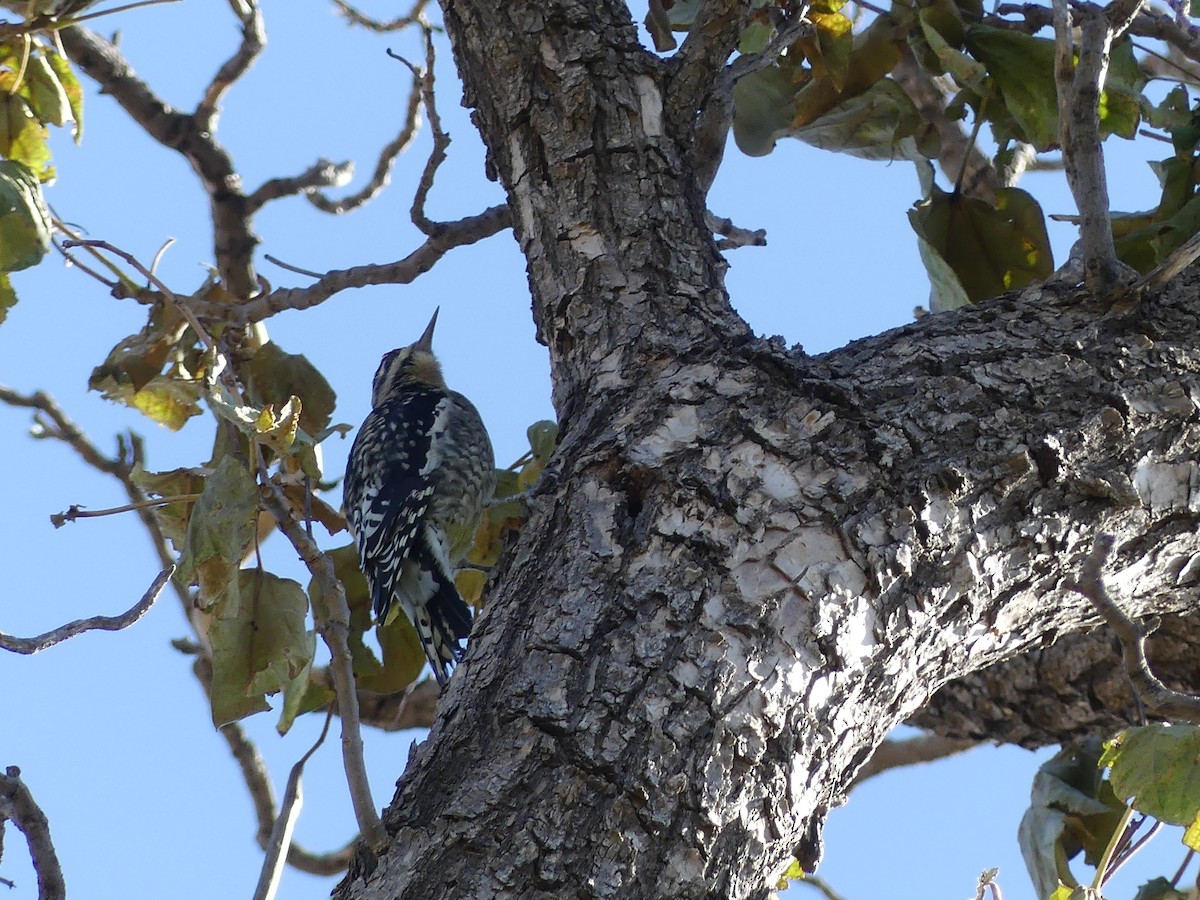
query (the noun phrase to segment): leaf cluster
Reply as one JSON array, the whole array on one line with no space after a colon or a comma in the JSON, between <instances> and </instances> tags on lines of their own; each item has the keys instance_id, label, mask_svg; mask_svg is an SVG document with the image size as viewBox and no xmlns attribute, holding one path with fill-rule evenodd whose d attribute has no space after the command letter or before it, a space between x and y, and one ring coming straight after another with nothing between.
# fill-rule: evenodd
<instances>
[{"instance_id":1,"label":"leaf cluster","mask_svg":"<svg viewBox=\"0 0 1200 900\"><path fill-rule=\"evenodd\" d=\"M1034 779L1030 806L1022 820L1018 837L1037 896L1054 900L1081 898L1099 899L1106 879L1144 844L1157 828L1156 824L1141 838L1138 831L1150 820L1183 827L1181 839L1190 852L1200 850L1200 726L1162 724L1128 728L1106 743L1094 738L1076 747L1067 747L1043 765ZM1175 900L1185 895L1175 887L1183 867L1172 879L1154 877L1141 886L1134 900ZM1090 886L1082 886L1068 863L1081 853L1097 873Z\"/></svg>"}]
</instances>

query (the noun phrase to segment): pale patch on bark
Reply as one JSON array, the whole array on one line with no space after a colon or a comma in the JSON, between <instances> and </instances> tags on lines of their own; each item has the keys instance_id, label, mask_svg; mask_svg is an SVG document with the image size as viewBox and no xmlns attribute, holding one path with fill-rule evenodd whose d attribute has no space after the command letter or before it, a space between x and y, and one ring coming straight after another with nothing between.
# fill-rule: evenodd
<instances>
[{"instance_id":1,"label":"pale patch on bark","mask_svg":"<svg viewBox=\"0 0 1200 900\"><path fill-rule=\"evenodd\" d=\"M1200 498L1197 494L1198 478L1197 465L1191 462L1181 463L1158 462L1148 457L1140 461L1134 470L1133 483L1141 502L1154 516L1173 510L1186 510L1194 512L1200 509Z\"/></svg>"},{"instance_id":2,"label":"pale patch on bark","mask_svg":"<svg viewBox=\"0 0 1200 900\"><path fill-rule=\"evenodd\" d=\"M657 137L663 135L663 125L662 118L663 106L662 95L654 81L650 77L642 75L633 77L633 83L639 99L641 112L642 127L646 137Z\"/></svg>"}]
</instances>

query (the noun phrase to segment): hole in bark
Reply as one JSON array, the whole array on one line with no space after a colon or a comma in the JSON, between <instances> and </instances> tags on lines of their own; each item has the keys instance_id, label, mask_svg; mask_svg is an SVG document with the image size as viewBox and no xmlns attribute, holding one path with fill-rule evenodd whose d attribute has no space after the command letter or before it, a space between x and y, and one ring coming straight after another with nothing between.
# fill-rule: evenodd
<instances>
[{"instance_id":1,"label":"hole in bark","mask_svg":"<svg viewBox=\"0 0 1200 900\"><path fill-rule=\"evenodd\" d=\"M1048 485L1054 482L1059 477L1061 461L1057 451L1047 443L1041 442L1031 447L1030 454L1037 469L1039 477L1043 485Z\"/></svg>"},{"instance_id":2,"label":"hole in bark","mask_svg":"<svg viewBox=\"0 0 1200 900\"><path fill-rule=\"evenodd\" d=\"M612 481L614 487L624 498L624 503L617 521L618 539L624 546L633 546L644 542L645 538L646 524L642 518L651 484L651 479L648 473L643 470L631 467L616 473Z\"/></svg>"}]
</instances>

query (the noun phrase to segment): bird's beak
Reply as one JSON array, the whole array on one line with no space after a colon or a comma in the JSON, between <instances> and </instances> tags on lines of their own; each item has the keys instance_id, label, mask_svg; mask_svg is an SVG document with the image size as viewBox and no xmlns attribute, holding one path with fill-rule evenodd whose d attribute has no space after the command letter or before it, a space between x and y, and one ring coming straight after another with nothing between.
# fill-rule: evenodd
<instances>
[{"instance_id":1,"label":"bird's beak","mask_svg":"<svg viewBox=\"0 0 1200 900\"><path fill-rule=\"evenodd\" d=\"M439 308L434 311L432 317L424 332L418 340L413 346L417 349L432 353L432 341L439 310Z\"/></svg>"}]
</instances>

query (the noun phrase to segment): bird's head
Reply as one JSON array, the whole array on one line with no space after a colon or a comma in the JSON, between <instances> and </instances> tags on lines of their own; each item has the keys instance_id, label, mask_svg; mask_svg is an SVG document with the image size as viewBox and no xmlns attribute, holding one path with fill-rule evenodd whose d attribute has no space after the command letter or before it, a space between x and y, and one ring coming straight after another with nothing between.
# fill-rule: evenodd
<instances>
[{"instance_id":1,"label":"bird's head","mask_svg":"<svg viewBox=\"0 0 1200 900\"><path fill-rule=\"evenodd\" d=\"M432 340L438 314L436 310L422 336L411 345L393 350L384 355L374 377L372 392L372 406L377 407L387 400L405 391L425 387L443 388L445 384L439 363L432 351Z\"/></svg>"}]
</instances>

